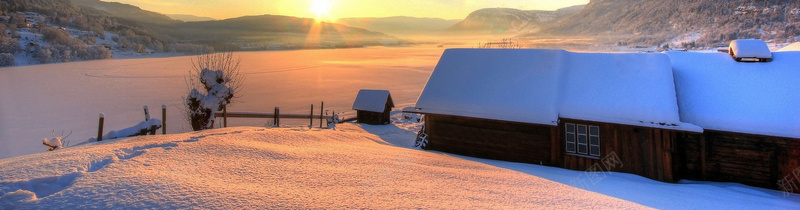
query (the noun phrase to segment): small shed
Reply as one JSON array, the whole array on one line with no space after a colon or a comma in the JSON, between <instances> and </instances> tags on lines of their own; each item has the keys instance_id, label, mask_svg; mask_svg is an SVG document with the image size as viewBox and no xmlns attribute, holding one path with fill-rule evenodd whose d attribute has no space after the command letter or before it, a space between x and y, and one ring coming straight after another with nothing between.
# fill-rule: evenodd
<instances>
[{"instance_id":1,"label":"small shed","mask_svg":"<svg viewBox=\"0 0 800 210\"><path fill-rule=\"evenodd\" d=\"M359 123L363 123L375 125L382 125L390 123L390 112L394 105L389 90L373 90L363 89L358 92L352 108L357 111L357 120Z\"/></svg>"}]
</instances>

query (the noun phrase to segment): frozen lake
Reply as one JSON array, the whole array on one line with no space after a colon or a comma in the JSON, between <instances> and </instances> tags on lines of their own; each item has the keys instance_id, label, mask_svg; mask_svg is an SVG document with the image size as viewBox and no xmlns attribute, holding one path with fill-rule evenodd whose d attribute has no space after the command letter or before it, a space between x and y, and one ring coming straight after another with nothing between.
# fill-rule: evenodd
<instances>
[{"instance_id":1,"label":"frozen lake","mask_svg":"<svg viewBox=\"0 0 800 210\"><path fill-rule=\"evenodd\" d=\"M178 57L107 60L17 67L0 69L0 159L45 151L45 146L41 146L41 139L49 136L54 129L56 134L74 132L68 139L72 145L96 136L98 113L105 113L105 132L125 128L144 120L142 106L149 105L152 117L161 118L160 106L167 105L167 133L176 133L192 131L182 112L182 98L188 93L184 79L191 67L193 56ZM398 108L413 105L444 49L432 47L374 47L351 49L247 52L234 53L242 60L240 71L246 76L240 98L235 99L229 111L271 112L275 106L281 106L281 113L307 113L310 105L315 103L315 112L319 112L319 101L325 101L325 109L340 112L345 116L354 115L351 107L358 89L386 89L390 91ZM267 124L267 120L229 119L229 126L242 125L258 126ZM308 123L294 122L299 125Z\"/></svg>"}]
</instances>

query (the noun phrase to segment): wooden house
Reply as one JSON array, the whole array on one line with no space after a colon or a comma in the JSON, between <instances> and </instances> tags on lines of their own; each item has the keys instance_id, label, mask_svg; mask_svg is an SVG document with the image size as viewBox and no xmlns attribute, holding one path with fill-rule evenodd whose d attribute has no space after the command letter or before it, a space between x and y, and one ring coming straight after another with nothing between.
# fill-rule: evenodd
<instances>
[{"instance_id":1,"label":"wooden house","mask_svg":"<svg viewBox=\"0 0 800 210\"><path fill-rule=\"evenodd\" d=\"M357 111L357 122L376 125L390 124L390 113L394 105L390 92L387 90L371 90L363 89L358 92L352 108Z\"/></svg>"},{"instance_id":2,"label":"wooden house","mask_svg":"<svg viewBox=\"0 0 800 210\"><path fill-rule=\"evenodd\" d=\"M415 105L415 112L424 113L428 143L424 148L478 157L555 166L577 170L593 170L626 172L664 181L676 181L674 173L676 140L679 136L702 132L702 128L680 121L669 59L666 54L606 54L576 53L559 50L531 50L451 49L445 51Z\"/></svg>"},{"instance_id":3,"label":"wooden house","mask_svg":"<svg viewBox=\"0 0 800 210\"><path fill-rule=\"evenodd\" d=\"M800 52L773 52L769 62L739 62L722 53L699 53L673 52L667 53L672 61L678 99L682 120L701 126L705 130L702 134L686 136L679 138L677 150L679 154L679 177L687 179L743 183L749 185L800 193L800 111Z\"/></svg>"}]
</instances>

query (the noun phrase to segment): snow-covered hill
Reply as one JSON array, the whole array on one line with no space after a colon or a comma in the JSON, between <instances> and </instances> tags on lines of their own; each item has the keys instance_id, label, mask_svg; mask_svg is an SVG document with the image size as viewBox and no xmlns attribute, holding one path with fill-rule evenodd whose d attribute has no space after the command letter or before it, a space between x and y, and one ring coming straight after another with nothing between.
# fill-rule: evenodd
<instances>
[{"instance_id":1,"label":"snow-covered hill","mask_svg":"<svg viewBox=\"0 0 800 210\"><path fill-rule=\"evenodd\" d=\"M448 155L398 147L391 145L373 132L387 131L382 127L362 128L353 124L343 124L335 130L323 130L303 128L269 128L247 127L230 128L180 134L139 137L115 141L106 141L58 150L52 152L0 160L0 208L68 208L214 208L218 209L331 208L445 208L449 209L490 208L594 208L637 209L643 206L511 170L466 160Z\"/></svg>"}]
</instances>

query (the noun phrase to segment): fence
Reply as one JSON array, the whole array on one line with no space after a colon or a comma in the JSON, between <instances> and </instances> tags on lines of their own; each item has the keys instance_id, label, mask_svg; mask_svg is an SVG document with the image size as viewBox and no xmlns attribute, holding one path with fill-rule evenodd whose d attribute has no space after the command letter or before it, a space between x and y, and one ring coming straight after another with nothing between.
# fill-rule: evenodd
<instances>
[{"instance_id":1,"label":"fence","mask_svg":"<svg viewBox=\"0 0 800 210\"><path fill-rule=\"evenodd\" d=\"M320 111L318 115L314 115L314 106L312 103L311 106L310 113L304 114L280 113L280 107L275 107L273 113L244 112L228 112L226 106L223 106L223 112L214 112L214 118L222 118L222 127L227 127L227 118L259 118L266 119L273 118L273 126L280 127L280 119L309 119L309 127L313 127L314 121L315 119L319 119L319 127L322 128L323 126L323 121L327 124L334 119L334 115L323 115L324 109L324 102L322 102L320 107Z\"/></svg>"},{"instance_id":2,"label":"fence","mask_svg":"<svg viewBox=\"0 0 800 210\"><path fill-rule=\"evenodd\" d=\"M227 106L223 106L223 111L214 113L214 118L223 118L222 127L227 127L227 118L260 118L273 119L274 126L279 127L280 123L280 119L309 119L309 127L312 127L314 119L319 119L319 127L323 128L323 121L325 121L325 126L335 119L335 115L323 115L324 109L324 102L321 102L320 110L320 114L314 116L314 105L311 104L310 114L294 114L288 113L284 114L280 113L280 108L276 106L273 113L240 112L227 112ZM103 113L99 113L99 117L98 130L96 138L98 142L103 140L103 133L105 117ZM166 135L166 105L162 105L161 133ZM145 121L150 120L150 115L148 107L144 106ZM151 136L156 134L156 129L153 129L148 132Z\"/></svg>"}]
</instances>

